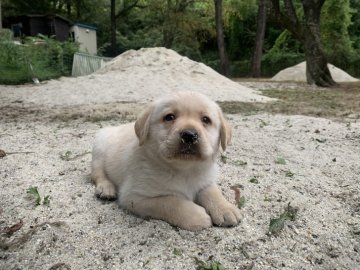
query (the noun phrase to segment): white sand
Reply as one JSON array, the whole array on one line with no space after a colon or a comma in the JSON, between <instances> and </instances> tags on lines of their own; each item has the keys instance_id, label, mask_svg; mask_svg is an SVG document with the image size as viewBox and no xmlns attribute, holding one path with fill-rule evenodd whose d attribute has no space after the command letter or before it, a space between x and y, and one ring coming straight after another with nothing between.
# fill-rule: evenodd
<instances>
[{"instance_id":1,"label":"white sand","mask_svg":"<svg viewBox=\"0 0 360 270\"><path fill-rule=\"evenodd\" d=\"M277 73L271 80L276 81L287 81L306 82L306 62L302 62L296 65L285 69ZM359 80L355 78L354 78L344 71L338 68L331 64L327 64L333 79L337 82L355 82Z\"/></svg>"},{"instance_id":2,"label":"white sand","mask_svg":"<svg viewBox=\"0 0 360 270\"><path fill-rule=\"evenodd\" d=\"M21 87L22 91L14 92L12 87L3 89L3 97L7 103L16 100L22 100L27 103L49 106L54 105L70 105L91 104L111 102L148 102L165 93L188 90L200 92L218 101L232 100L237 101L258 101L265 102L273 99L259 95L255 91L229 80L203 64L191 60L178 54L172 50L161 48L148 48L137 51L131 50L119 56L95 74L76 78L62 78L58 80L52 80L38 86Z\"/></svg>"},{"instance_id":3,"label":"white sand","mask_svg":"<svg viewBox=\"0 0 360 270\"><path fill-rule=\"evenodd\" d=\"M135 84L146 85L146 81L132 82L134 92L127 96L116 93L127 81L116 81L116 87L105 88L113 83L105 80L113 77L105 75L94 75L97 86L86 84L91 78L65 79L50 82L42 87L0 87L0 148L9 154L0 160L0 269L196 269L195 257L205 261L211 256L228 269L357 269L360 264L360 239L358 234L360 229L360 123L345 124L320 118L263 114L253 115L227 115L233 127L233 141L226 154L228 158L226 165L218 161L221 168L219 183L225 195L230 201L234 201L234 194L230 186L240 183L243 187L241 193L246 199L242 223L234 228L212 228L196 233L179 230L162 221L140 219L118 208L116 202L104 202L94 197L94 187L89 178L91 154L87 154L91 149L95 132L102 126L115 125L133 118L144 105L137 103L121 103L134 99L141 102L151 99L163 87L148 83L149 88L135 88ZM266 236L270 219L280 215L289 202L300 210L295 221L287 221L284 229L278 237ZM25 191L31 186L37 186L41 196L50 195L50 204L37 206ZM5 227L14 224L23 220L24 226L10 237L4 235ZM224 80L214 76L206 80L196 76L193 78L207 84L216 84L215 80ZM1 250L2 245L23 239L18 246L10 245L9 250ZM274 163L279 157L287 160L285 165ZM60 158L70 151L70 161ZM253 177L257 177L259 184L248 182ZM106 89L106 95L99 95L99 89ZM61 84L71 86L72 92ZM292 177L286 176L289 171L293 173ZM220 91L217 96L227 95ZM45 222L60 222L59 226L53 223ZM241 166L239 161L248 163ZM71 93L73 98L65 98Z\"/></svg>"}]
</instances>

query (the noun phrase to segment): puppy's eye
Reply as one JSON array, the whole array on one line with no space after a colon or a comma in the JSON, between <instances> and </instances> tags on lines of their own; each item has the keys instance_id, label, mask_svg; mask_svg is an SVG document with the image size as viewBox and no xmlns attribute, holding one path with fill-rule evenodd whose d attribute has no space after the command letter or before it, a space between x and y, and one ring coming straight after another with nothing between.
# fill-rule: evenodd
<instances>
[{"instance_id":1,"label":"puppy's eye","mask_svg":"<svg viewBox=\"0 0 360 270\"><path fill-rule=\"evenodd\" d=\"M211 124L211 121L209 117L205 116L203 117L202 117L201 121L205 124Z\"/></svg>"},{"instance_id":2,"label":"puppy's eye","mask_svg":"<svg viewBox=\"0 0 360 270\"><path fill-rule=\"evenodd\" d=\"M166 114L168 115L164 116L163 120L166 122L170 122L175 120L176 118L174 114Z\"/></svg>"}]
</instances>

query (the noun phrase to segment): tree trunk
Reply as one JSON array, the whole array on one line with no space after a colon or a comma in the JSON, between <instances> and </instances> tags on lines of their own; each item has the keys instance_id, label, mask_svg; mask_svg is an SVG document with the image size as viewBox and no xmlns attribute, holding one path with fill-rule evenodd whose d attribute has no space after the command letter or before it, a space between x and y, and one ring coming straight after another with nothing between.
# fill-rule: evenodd
<instances>
[{"instance_id":1,"label":"tree trunk","mask_svg":"<svg viewBox=\"0 0 360 270\"><path fill-rule=\"evenodd\" d=\"M71 16L71 0L67 0L66 5L67 15L69 19Z\"/></svg>"},{"instance_id":2,"label":"tree trunk","mask_svg":"<svg viewBox=\"0 0 360 270\"><path fill-rule=\"evenodd\" d=\"M267 0L259 0L258 8L257 21L257 28L255 46L251 64L250 77L260 77L261 75L261 61L263 49L264 40L266 27L266 6Z\"/></svg>"},{"instance_id":3,"label":"tree trunk","mask_svg":"<svg viewBox=\"0 0 360 270\"><path fill-rule=\"evenodd\" d=\"M116 55L116 25L115 8L115 0L111 0L111 7L110 22L110 26L111 30L110 35L110 45L112 57Z\"/></svg>"},{"instance_id":4,"label":"tree trunk","mask_svg":"<svg viewBox=\"0 0 360 270\"><path fill-rule=\"evenodd\" d=\"M82 5L81 0L76 0L76 19L80 20L81 18L81 7Z\"/></svg>"},{"instance_id":5,"label":"tree trunk","mask_svg":"<svg viewBox=\"0 0 360 270\"><path fill-rule=\"evenodd\" d=\"M320 30L320 15L322 6L326 0L301 0L304 13L304 19L300 21L296 13L296 9L293 0L283 0L284 5L280 5L280 0L271 0L274 19L289 31L291 32L293 36L303 44L305 53L306 63L306 72L307 82L310 84L315 84L319 86L326 87L337 85L332 78L329 70L327 66L327 60L322 48Z\"/></svg>"},{"instance_id":6,"label":"tree trunk","mask_svg":"<svg viewBox=\"0 0 360 270\"><path fill-rule=\"evenodd\" d=\"M1 4L1 0L0 1L0 29L2 29L2 13Z\"/></svg>"},{"instance_id":7,"label":"tree trunk","mask_svg":"<svg viewBox=\"0 0 360 270\"><path fill-rule=\"evenodd\" d=\"M174 33L170 30L172 29L167 29L167 28L165 25L163 32L163 47L167 48L171 48L174 40Z\"/></svg>"},{"instance_id":8,"label":"tree trunk","mask_svg":"<svg viewBox=\"0 0 360 270\"><path fill-rule=\"evenodd\" d=\"M221 74L228 77L230 76L230 67L225 45L224 36L223 26L222 15L222 0L214 0L215 4L215 15L216 29L217 39L218 49L220 61Z\"/></svg>"},{"instance_id":9,"label":"tree trunk","mask_svg":"<svg viewBox=\"0 0 360 270\"><path fill-rule=\"evenodd\" d=\"M304 42L305 51L306 67L306 76L308 84L315 84L322 87L327 87L331 86L336 85L335 81L333 80L327 65L328 63L324 54L318 43L315 40L313 36L309 34L310 35L306 35Z\"/></svg>"},{"instance_id":10,"label":"tree trunk","mask_svg":"<svg viewBox=\"0 0 360 270\"><path fill-rule=\"evenodd\" d=\"M328 63L325 55L323 51L321 42L320 25L320 13L322 5L324 1L315 1L316 3L314 5L314 1L302 0L303 5L305 21L305 28L303 32L303 42L305 51L306 65L306 72L307 82L310 84L315 84L319 86L326 87L336 85L335 81L333 80L327 65Z\"/></svg>"},{"instance_id":11,"label":"tree trunk","mask_svg":"<svg viewBox=\"0 0 360 270\"><path fill-rule=\"evenodd\" d=\"M166 14L165 15L163 29L163 42L162 40L163 47L167 48L171 48L174 40L174 30L172 26L173 22L171 21L175 18L171 18L172 10L172 2L171 0L167 0ZM176 7L174 10L174 13L176 13Z\"/></svg>"}]
</instances>

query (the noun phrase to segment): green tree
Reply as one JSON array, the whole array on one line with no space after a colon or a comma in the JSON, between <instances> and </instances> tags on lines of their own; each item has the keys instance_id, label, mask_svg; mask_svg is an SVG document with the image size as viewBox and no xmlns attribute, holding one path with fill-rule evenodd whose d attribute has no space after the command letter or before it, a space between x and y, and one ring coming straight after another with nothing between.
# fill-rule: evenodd
<instances>
[{"instance_id":1,"label":"green tree","mask_svg":"<svg viewBox=\"0 0 360 270\"><path fill-rule=\"evenodd\" d=\"M225 44L224 33L223 25L222 4L222 0L214 0L215 6L215 20L216 24L217 42L220 61L220 67L221 73L225 76L230 76L230 66Z\"/></svg>"},{"instance_id":2,"label":"green tree","mask_svg":"<svg viewBox=\"0 0 360 270\"><path fill-rule=\"evenodd\" d=\"M252 57L250 75L252 77L260 77L261 73L261 62L263 50L265 34L266 29L267 13L267 0L259 0L258 3L257 25L257 27L255 45L254 52Z\"/></svg>"},{"instance_id":3,"label":"green tree","mask_svg":"<svg viewBox=\"0 0 360 270\"><path fill-rule=\"evenodd\" d=\"M357 55L360 55L360 1L358 0L350 0L350 11L352 16L351 17L351 24L350 24L348 29L350 38L353 48L357 53ZM360 70L359 73L360 75Z\"/></svg>"},{"instance_id":4,"label":"green tree","mask_svg":"<svg viewBox=\"0 0 360 270\"><path fill-rule=\"evenodd\" d=\"M336 84L332 78L329 70L327 66L328 62L323 50L320 31L320 18L321 10L325 1L326 0L301 0L303 16L299 16L296 10L293 0L271 0L275 19L285 28L298 40L303 43L306 61L306 72L307 82L310 84L314 84L325 87L332 86Z\"/></svg>"},{"instance_id":5,"label":"green tree","mask_svg":"<svg viewBox=\"0 0 360 270\"><path fill-rule=\"evenodd\" d=\"M324 50L326 54L328 59L332 64L342 67L346 66L346 65L354 54L348 30L351 23L351 17L350 0L327 0L324 4L321 15L321 36L324 46Z\"/></svg>"}]
</instances>

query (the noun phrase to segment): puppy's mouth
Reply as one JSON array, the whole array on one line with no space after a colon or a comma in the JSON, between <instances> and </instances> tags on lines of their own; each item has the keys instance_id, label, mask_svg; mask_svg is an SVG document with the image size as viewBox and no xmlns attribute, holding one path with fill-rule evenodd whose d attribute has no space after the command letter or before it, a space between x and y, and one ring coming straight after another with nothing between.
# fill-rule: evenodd
<instances>
[{"instance_id":1,"label":"puppy's mouth","mask_svg":"<svg viewBox=\"0 0 360 270\"><path fill-rule=\"evenodd\" d=\"M190 144L180 143L179 149L179 153L187 155L199 155L200 153L198 144Z\"/></svg>"},{"instance_id":2,"label":"puppy's mouth","mask_svg":"<svg viewBox=\"0 0 360 270\"><path fill-rule=\"evenodd\" d=\"M201 159L202 157L199 145L198 143L192 144L191 144L180 142L177 150L175 153L174 157L178 159L188 160Z\"/></svg>"}]
</instances>

